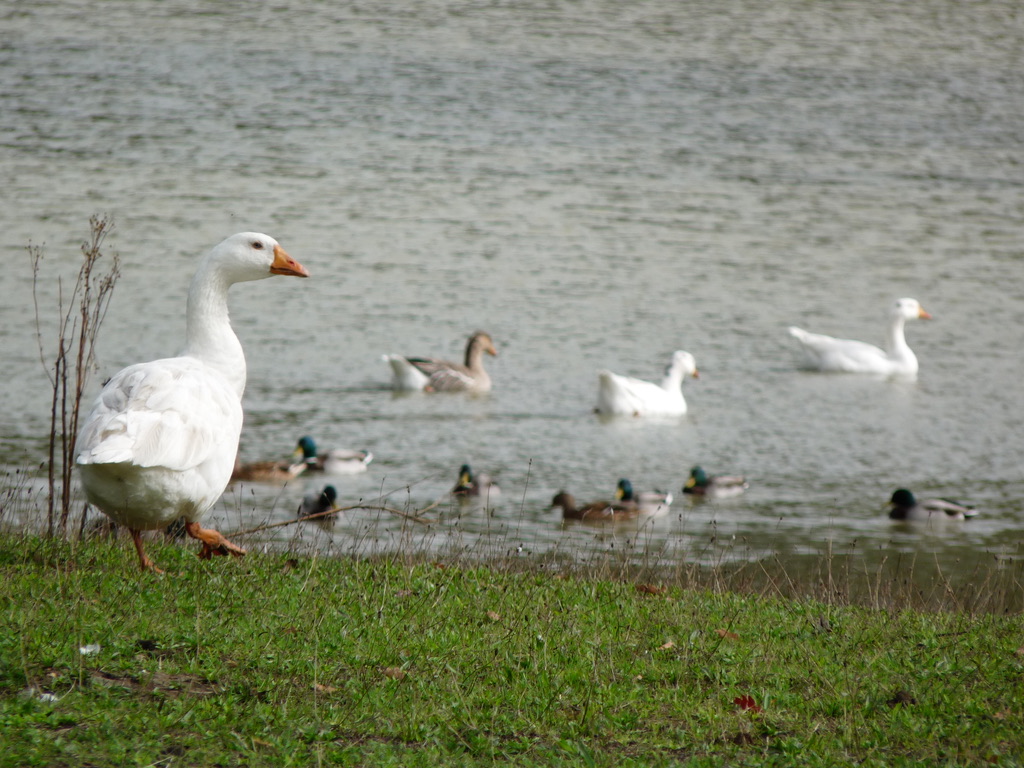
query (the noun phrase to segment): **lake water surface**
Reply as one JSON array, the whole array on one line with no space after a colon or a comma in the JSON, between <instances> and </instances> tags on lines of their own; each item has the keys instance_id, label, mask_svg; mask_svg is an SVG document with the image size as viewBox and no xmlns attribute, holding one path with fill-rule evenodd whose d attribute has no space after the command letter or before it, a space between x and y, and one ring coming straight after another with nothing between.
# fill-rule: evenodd
<instances>
[{"instance_id":1,"label":"lake water surface","mask_svg":"<svg viewBox=\"0 0 1024 768\"><path fill-rule=\"evenodd\" d=\"M335 480L344 503L381 501L412 511L444 498L463 462L494 475L504 491L491 513L441 502L424 528L385 512L353 511L330 527L304 523L263 535L336 552L416 547L580 556L624 550L692 560L816 553L828 548L928 555L949 569L1019 553L1024 515L1024 10L1013 2L808 4L796 2L364 3L56 2L0 5L0 151L6 267L0 283L0 341L6 386L0 388L0 463L33 474L46 457L50 394L37 347L28 243L46 248L38 289L45 344L52 340L59 275L72 280L92 213L112 214L123 271L102 330L90 400L103 378L129 363L174 354L183 342L185 291L199 255L236 230L266 230L311 271L310 280L272 280L235 287L231 312L250 364L241 454L246 460L287 456L299 435L312 434L323 447L368 447L376 456L367 474ZM922 371L914 383L803 372L788 324L881 344L887 305L898 296L916 296L935 319L907 325ZM501 354L487 364L496 385L487 397L392 395L383 352L458 356L476 328L489 330ZM655 380L676 348L694 353L702 375L683 384L691 413L676 421L600 420L592 412L599 368ZM618 479L677 492L671 514L613 531L563 526L549 499L562 487L584 500L610 495ZM227 533L289 518L313 480L282 488L234 487L210 518ZM978 519L937 529L899 527L885 518L885 501L900 487L967 500L983 510ZM736 501L693 505L677 493L693 463L714 472L746 474L752 487Z\"/></svg>"}]
</instances>

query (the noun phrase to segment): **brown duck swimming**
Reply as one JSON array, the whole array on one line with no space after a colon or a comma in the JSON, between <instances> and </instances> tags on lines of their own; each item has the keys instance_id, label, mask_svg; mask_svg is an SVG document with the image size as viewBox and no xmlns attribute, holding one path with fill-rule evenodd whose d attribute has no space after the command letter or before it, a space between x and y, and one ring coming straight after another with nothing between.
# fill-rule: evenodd
<instances>
[{"instance_id":1,"label":"brown duck swimming","mask_svg":"<svg viewBox=\"0 0 1024 768\"><path fill-rule=\"evenodd\" d=\"M561 491L552 498L552 507L558 507L562 509L564 519L579 520L589 522L615 522L634 519L642 513L637 504L624 504L606 501L593 501L577 507L574 497L565 491Z\"/></svg>"}]
</instances>

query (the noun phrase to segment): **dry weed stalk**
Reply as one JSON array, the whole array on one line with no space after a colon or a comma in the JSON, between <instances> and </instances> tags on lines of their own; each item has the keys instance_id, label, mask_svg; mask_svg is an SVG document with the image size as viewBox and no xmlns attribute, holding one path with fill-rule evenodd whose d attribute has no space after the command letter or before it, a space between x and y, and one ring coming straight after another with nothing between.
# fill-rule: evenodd
<instances>
[{"instance_id":1,"label":"dry weed stalk","mask_svg":"<svg viewBox=\"0 0 1024 768\"><path fill-rule=\"evenodd\" d=\"M115 226L112 217L95 215L90 218L90 238L81 245L83 260L70 296L65 299L62 279L58 275L58 312L57 347L54 358L49 362L43 342L39 311L38 290L39 269L43 258L43 247L30 245L28 249L33 269L33 298L40 359L51 385L51 421L49 438L47 528L49 535L66 534L72 499L72 481L75 445L82 397L90 374L94 367L96 339L119 275L119 257L113 254L108 272L100 272L104 241ZM59 521L56 519L59 499Z\"/></svg>"}]
</instances>

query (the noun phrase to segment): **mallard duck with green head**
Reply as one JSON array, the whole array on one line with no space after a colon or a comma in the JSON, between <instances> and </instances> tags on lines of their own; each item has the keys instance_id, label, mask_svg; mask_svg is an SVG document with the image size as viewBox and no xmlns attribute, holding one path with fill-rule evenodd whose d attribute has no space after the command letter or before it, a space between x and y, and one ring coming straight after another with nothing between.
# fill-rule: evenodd
<instances>
[{"instance_id":1,"label":"mallard duck with green head","mask_svg":"<svg viewBox=\"0 0 1024 768\"><path fill-rule=\"evenodd\" d=\"M491 500L500 494L500 489L490 476L484 473L474 473L469 464L463 464L460 469L458 479L451 492L455 497L466 498L478 497Z\"/></svg>"},{"instance_id":2,"label":"mallard duck with green head","mask_svg":"<svg viewBox=\"0 0 1024 768\"><path fill-rule=\"evenodd\" d=\"M683 487L683 493L696 497L721 499L740 495L748 488L748 484L743 476L715 475L710 475L699 465L692 468L689 477Z\"/></svg>"},{"instance_id":3,"label":"mallard duck with green head","mask_svg":"<svg viewBox=\"0 0 1024 768\"><path fill-rule=\"evenodd\" d=\"M303 499L298 510L298 517L306 518L316 515L322 515L321 520L332 516L324 514L336 508L337 490L333 485L326 485L320 490L309 493Z\"/></svg>"},{"instance_id":4,"label":"mallard duck with green head","mask_svg":"<svg viewBox=\"0 0 1024 768\"><path fill-rule=\"evenodd\" d=\"M651 491L636 492L630 480L625 478L619 480L616 488L615 497L616 502L624 506L634 505L644 514L661 514L666 513L673 500L672 493L662 492L657 490Z\"/></svg>"},{"instance_id":5,"label":"mallard duck with green head","mask_svg":"<svg viewBox=\"0 0 1024 768\"><path fill-rule=\"evenodd\" d=\"M951 500L943 499L926 499L918 500L911 491L904 489L898 489L891 495L889 518L896 520L933 521L957 520L961 521L975 517L978 513L976 509Z\"/></svg>"},{"instance_id":6,"label":"mallard duck with green head","mask_svg":"<svg viewBox=\"0 0 1024 768\"><path fill-rule=\"evenodd\" d=\"M320 452L314 439L309 435L300 437L292 458L299 459L306 465L307 471L338 475L365 472L369 463L373 460L373 454L367 450L335 449L325 452Z\"/></svg>"}]
</instances>

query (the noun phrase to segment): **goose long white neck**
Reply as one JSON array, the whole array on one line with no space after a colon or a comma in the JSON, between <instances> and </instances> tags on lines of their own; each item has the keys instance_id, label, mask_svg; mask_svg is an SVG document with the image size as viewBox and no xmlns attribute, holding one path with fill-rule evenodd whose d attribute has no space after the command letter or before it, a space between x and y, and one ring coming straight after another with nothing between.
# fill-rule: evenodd
<instances>
[{"instance_id":1,"label":"goose long white neck","mask_svg":"<svg viewBox=\"0 0 1024 768\"><path fill-rule=\"evenodd\" d=\"M910 351L905 339L905 319L902 315L894 314L891 318L887 332L886 345L886 349L891 356L900 356L905 352Z\"/></svg>"},{"instance_id":2,"label":"goose long white neck","mask_svg":"<svg viewBox=\"0 0 1024 768\"><path fill-rule=\"evenodd\" d=\"M686 353L681 351L674 354L671 362L667 369L661 383L661 387L670 392L676 392L680 391L683 380L688 374L694 373L696 369L691 357Z\"/></svg>"},{"instance_id":3,"label":"goose long white neck","mask_svg":"<svg viewBox=\"0 0 1024 768\"><path fill-rule=\"evenodd\" d=\"M918 367L918 359L907 343L905 337L905 317L898 315L892 317L887 333L886 350L889 360L896 366L898 371L909 374L916 374Z\"/></svg>"},{"instance_id":4,"label":"goose long white neck","mask_svg":"<svg viewBox=\"0 0 1024 768\"><path fill-rule=\"evenodd\" d=\"M207 262L202 265L195 275L190 285L187 302L185 355L197 358L221 373L235 389L241 399L246 383L246 366L244 354L241 344L230 324L227 299L229 286L233 283L224 272Z\"/></svg>"},{"instance_id":5,"label":"goose long white neck","mask_svg":"<svg viewBox=\"0 0 1024 768\"><path fill-rule=\"evenodd\" d=\"M667 391L672 392L681 391L682 382L685 374L682 365L673 365L666 373L661 383L661 387Z\"/></svg>"}]
</instances>

